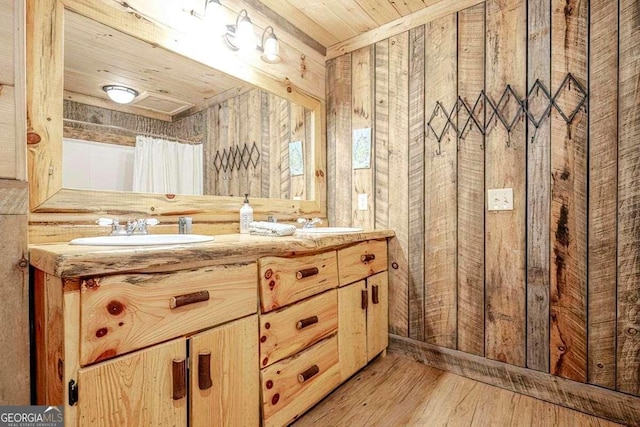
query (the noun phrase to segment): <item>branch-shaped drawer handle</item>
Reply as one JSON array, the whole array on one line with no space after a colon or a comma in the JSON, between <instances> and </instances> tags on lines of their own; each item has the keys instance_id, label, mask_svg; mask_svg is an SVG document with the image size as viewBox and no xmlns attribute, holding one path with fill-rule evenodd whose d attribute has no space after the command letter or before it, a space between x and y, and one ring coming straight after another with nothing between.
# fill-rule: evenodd
<instances>
[{"instance_id":1,"label":"branch-shaped drawer handle","mask_svg":"<svg viewBox=\"0 0 640 427\"><path fill-rule=\"evenodd\" d=\"M206 390L212 387L211 368L211 351L201 351L198 356L198 385L200 390Z\"/></svg>"},{"instance_id":2,"label":"branch-shaped drawer handle","mask_svg":"<svg viewBox=\"0 0 640 427\"><path fill-rule=\"evenodd\" d=\"M379 304L379 286L377 285L373 285L372 288L372 303L375 304Z\"/></svg>"},{"instance_id":3,"label":"branch-shaped drawer handle","mask_svg":"<svg viewBox=\"0 0 640 427\"><path fill-rule=\"evenodd\" d=\"M318 366L319 365L314 365L309 368L303 372L298 375L298 380L301 384L318 374L320 370Z\"/></svg>"},{"instance_id":4,"label":"branch-shaped drawer handle","mask_svg":"<svg viewBox=\"0 0 640 427\"><path fill-rule=\"evenodd\" d=\"M173 400L180 400L186 396L186 363L185 359L174 359L172 366L173 392Z\"/></svg>"},{"instance_id":5,"label":"branch-shaped drawer handle","mask_svg":"<svg viewBox=\"0 0 640 427\"><path fill-rule=\"evenodd\" d=\"M366 263L375 260L375 254L363 254L360 259L362 263Z\"/></svg>"},{"instance_id":6,"label":"branch-shaped drawer handle","mask_svg":"<svg viewBox=\"0 0 640 427\"><path fill-rule=\"evenodd\" d=\"M313 316L300 320L296 323L296 328L299 330L303 329L311 325L318 323L319 320L317 316Z\"/></svg>"},{"instance_id":7,"label":"branch-shaped drawer handle","mask_svg":"<svg viewBox=\"0 0 640 427\"><path fill-rule=\"evenodd\" d=\"M315 275L319 274L319 269L316 267L310 267L312 268L303 269L297 272L296 274L296 278L300 280L301 279Z\"/></svg>"},{"instance_id":8,"label":"branch-shaped drawer handle","mask_svg":"<svg viewBox=\"0 0 640 427\"><path fill-rule=\"evenodd\" d=\"M193 292L193 293L175 296L170 298L170 308L172 309L195 303L207 301L210 299L209 291L204 290L204 291Z\"/></svg>"},{"instance_id":9,"label":"branch-shaped drawer handle","mask_svg":"<svg viewBox=\"0 0 640 427\"><path fill-rule=\"evenodd\" d=\"M365 289L364 288L361 292L361 308L364 310L366 310L368 306L368 291Z\"/></svg>"}]
</instances>

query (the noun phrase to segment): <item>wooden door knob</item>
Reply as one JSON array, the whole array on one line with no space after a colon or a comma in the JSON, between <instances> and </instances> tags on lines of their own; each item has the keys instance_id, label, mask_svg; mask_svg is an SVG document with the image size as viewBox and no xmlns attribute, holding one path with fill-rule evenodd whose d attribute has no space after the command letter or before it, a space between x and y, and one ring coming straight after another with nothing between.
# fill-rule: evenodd
<instances>
[{"instance_id":1,"label":"wooden door knob","mask_svg":"<svg viewBox=\"0 0 640 427\"><path fill-rule=\"evenodd\" d=\"M316 267L312 267L305 269L301 270L296 273L296 277L298 280L315 275L319 274L319 269Z\"/></svg>"},{"instance_id":2,"label":"wooden door knob","mask_svg":"<svg viewBox=\"0 0 640 427\"><path fill-rule=\"evenodd\" d=\"M372 303L374 304L378 304L379 302L379 286L377 285L373 285L372 288Z\"/></svg>"},{"instance_id":3,"label":"wooden door knob","mask_svg":"<svg viewBox=\"0 0 640 427\"><path fill-rule=\"evenodd\" d=\"M198 358L198 385L200 390L206 390L212 387L211 368L211 351L204 351L199 353Z\"/></svg>"},{"instance_id":4,"label":"wooden door knob","mask_svg":"<svg viewBox=\"0 0 640 427\"><path fill-rule=\"evenodd\" d=\"M180 400L186 396L186 363L185 359L174 359L172 364L173 394L173 400Z\"/></svg>"},{"instance_id":5,"label":"wooden door knob","mask_svg":"<svg viewBox=\"0 0 640 427\"><path fill-rule=\"evenodd\" d=\"M312 316L307 318L300 320L296 323L296 328L299 330L303 329L313 324L317 324L319 320L317 316Z\"/></svg>"},{"instance_id":6,"label":"wooden door knob","mask_svg":"<svg viewBox=\"0 0 640 427\"><path fill-rule=\"evenodd\" d=\"M363 254L360 259L362 263L366 263L375 260L375 254Z\"/></svg>"},{"instance_id":7,"label":"wooden door knob","mask_svg":"<svg viewBox=\"0 0 640 427\"><path fill-rule=\"evenodd\" d=\"M173 309L192 304L200 302L208 301L210 298L209 292L205 290L187 294L171 297L170 302L170 308Z\"/></svg>"},{"instance_id":8,"label":"wooden door knob","mask_svg":"<svg viewBox=\"0 0 640 427\"><path fill-rule=\"evenodd\" d=\"M303 372L298 375L298 380L301 384L318 374L320 370L319 369L318 365L314 365L309 368Z\"/></svg>"}]
</instances>

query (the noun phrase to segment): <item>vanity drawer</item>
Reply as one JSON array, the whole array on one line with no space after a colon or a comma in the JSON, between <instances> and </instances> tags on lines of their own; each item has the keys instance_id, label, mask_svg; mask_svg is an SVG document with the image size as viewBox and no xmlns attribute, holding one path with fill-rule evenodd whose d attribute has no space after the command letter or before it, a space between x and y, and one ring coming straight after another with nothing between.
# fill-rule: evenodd
<instances>
[{"instance_id":1,"label":"vanity drawer","mask_svg":"<svg viewBox=\"0 0 640 427\"><path fill-rule=\"evenodd\" d=\"M84 279L81 283L80 306L80 362L83 366L203 329L257 312L256 263L245 264L209 267L166 273L125 274Z\"/></svg>"},{"instance_id":2,"label":"vanity drawer","mask_svg":"<svg viewBox=\"0 0 640 427\"><path fill-rule=\"evenodd\" d=\"M263 312L268 312L332 288L336 288L338 284L338 273L336 255L335 250L318 254L290 258L282 257L264 257L259 260L261 308Z\"/></svg>"},{"instance_id":3,"label":"vanity drawer","mask_svg":"<svg viewBox=\"0 0 640 427\"><path fill-rule=\"evenodd\" d=\"M340 287L357 281L379 272L387 270L387 244L386 240L370 240L337 251L338 261Z\"/></svg>"},{"instance_id":4,"label":"vanity drawer","mask_svg":"<svg viewBox=\"0 0 640 427\"><path fill-rule=\"evenodd\" d=\"M337 331L338 320L337 297L337 290L334 289L301 302L297 303L278 311L273 311L260 317L260 368L265 367L285 358L293 355Z\"/></svg>"},{"instance_id":5,"label":"vanity drawer","mask_svg":"<svg viewBox=\"0 0 640 427\"><path fill-rule=\"evenodd\" d=\"M264 426L280 426L287 425L323 398L340 383L340 373L338 359L338 347L336 334L291 358L276 363L262 370L261 374Z\"/></svg>"}]
</instances>

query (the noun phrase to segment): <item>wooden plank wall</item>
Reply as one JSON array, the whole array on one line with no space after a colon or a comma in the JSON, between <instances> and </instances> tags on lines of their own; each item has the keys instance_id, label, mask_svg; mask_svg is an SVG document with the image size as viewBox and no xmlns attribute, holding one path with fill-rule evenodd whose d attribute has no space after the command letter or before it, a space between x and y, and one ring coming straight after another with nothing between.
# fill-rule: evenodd
<instances>
[{"instance_id":1,"label":"wooden plank wall","mask_svg":"<svg viewBox=\"0 0 640 427\"><path fill-rule=\"evenodd\" d=\"M551 373L586 383L586 226L586 160L587 146L586 129L587 117L583 110L578 114L571 125L567 125L557 110L551 114L551 226L550 230L551 260L550 302L551 306L551 362ZM551 22L551 81L554 88L560 87L567 73L571 73L586 86L586 59L587 3L580 1L553 0ZM562 91L557 101L564 111L570 111L577 103L578 96L575 86Z\"/></svg>"},{"instance_id":2,"label":"wooden plank wall","mask_svg":"<svg viewBox=\"0 0 640 427\"><path fill-rule=\"evenodd\" d=\"M445 117L456 103L457 93L457 16L453 14L426 24L425 49L424 53L425 73L428 79L425 85L425 118L429 118L439 100L447 110L438 112L433 123L434 130L426 133L424 169L425 173L424 210L425 231L424 262L424 338L426 342L452 348L457 347L457 256L457 135L453 126L449 126ZM410 210L420 209L419 205L411 203ZM438 133L443 137L439 143L436 139Z\"/></svg>"},{"instance_id":3,"label":"wooden plank wall","mask_svg":"<svg viewBox=\"0 0 640 427\"><path fill-rule=\"evenodd\" d=\"M424 252L425 236L424 217L421 204L425 190L425 155L424 112L425 104L425 58L423 54L425 47L425 28L421 26L413 29L409 32L409 54L411 58L409 72L409 175L408 180L409 202L409 229L414 231L409 236L408 268L409 312L409 337L416 339L423 340L425 336L424 324L425 308L425 290Z\"/></svg>"},{"instance_id":4,"label":"wooden plank wall","mask_svg":"<svg viewBox=\"0 0 640 427\"><path fill-rule=\"evenodd\" d=\"M601 89L591 92L589 118L590 151L589 156L589 179L588 272L588 382L612 389L616 383L616 297L617 265L617 229L618 137L618 22L619 13L618 3L605 0L591 0L590 41L590 87Z\"/></svg>"},{"instance_id":5,"label":"wooden plank wall","mask_svg":"<svg viewBox=\"0 0 640 427\"><path fill-rule=\"evenodd\" d=\"M484 152L484 136L476 130L470 132L459 141L457 165L458 169L458 227L457 256L458 268L458 315L457 344L459 349L482 357L485 351L484 336L484 170L485 163ZM474 105L479 93L484 89L484 64L485 50L484 39L477 34L484 34L485 18L485 5L478 5L458 13L458 95L469 105ZM458 126L462 125L463 120L468 120L469 116L463 114L458 120Z\"/></svg>"},{"instance_id":6,"label":"wooden plank wall","mask_svg":"<svg viewBox=\"0 0 640 427\"><path fill-rule=\"evenodd\" d=\"M526 146L524 122L519 122L509 136L502 125L487 112L487 118L490 129L485 142L486 157L485 188L513 188L513 211L499 212L487 212L485 219L485 263L486 281L485 345L487 358L521 366L525 366L525 299L526 295L525 274L525 160ZM501 0L486 2L486 67L485 88L490 98L497 102L508 83L520 94L526 92L526 3L520 0ZM503 111L509 122L515 114L515 104L507 103Z\"/></svg>"},{"instance_id":7,"label":"wooden plank wall","mask_svg":"<svg viewBox=\"0 0 640 427\"><path fill-rule=\"evenodd\" d=\"M549 291L550 236L549 232L550 216L550 125L549 120L544 120L539 128L528 122L528 133L530 140L527 146L527 202L527 350L526 359L527 367L544 372L549 372L550 351ZM528 55L527 62L528 92L538 80L547 87L551 87L551 69L549 61L540 61L540 58L550 58L551 41L550 24L551 0L528 0ZM548 105L548 100L537 91L537 96L532 97L528 107L536 113L535 117L541 117Z\"/></svg>"},{"instance_id":8,"label":"wooden plank wall","mask_svg":"<svg viewBox=\"0 0 640 427\"><path fill-rule=\"evenodd\" d=\"M0 302L0 320L2 327L0 334L0 346L3 350L0 359L0 405L28 405L30 401L29 296L27 254L28 188L26 181L26 125L24 60L25 56L25 5L22 1L0 0Z\"/></svg>"},{"instance_id":9,"label":"wooden plank wall","mask_svg":"<svg viewBox=\"0 0 640 427\"><path fill-rule=\"evenodd\" d=\"M387 209L388 217L387 221L388 227L395 231L396 237L389 242L389 255L394 260L389 275L391 281L398 284L389 294L391 311L390 316L390 330L402 334L407 334L409 325L409 296L408 249L410 232L408 220L408 213L410 209L409 190L407 183L408 170L409 166L408 148L409 66L409 43L408 32L389 38L388 57L388 103L389 107L388 114L389 121L388 128L388 162L386 166L389 172L387 192L388 192ZM414 208L420 209L420 204L413 203Z\"/></svg>"},{"instance_id":10,"label":"wooden plank wall","mask_svg":"<svg viewBox=\"0 0 640 427\"><path fill-rule=\"evenodd\" d=\"M390 331L397 335L532 370L640 396L640 185L640 5L637 1L489 0L481 4L423 25L328 61L329 114L328 118L330 219L335 225L359 225L354 196L369 185L374 227L395 229L397 237L390 242ZM437 100L449 114L458 96L472 108L482 90L495 105L508 84L521 100L531 91L528 108L540 126L521 116L509 134L483 101L476 106L475 114L487 129L486 137L475 126L459 136L452 128L444 132L439 145L436 136L444 127L444 111L431 120ZM351 184L350 134L360 119L357 90L373 87L373 130L374 164L365 186ZM514 211L486 211L486 189L505 187L514 189ZM498 108L510 123L520 106L510 96ZM568 124L557 108L569 116L581 101L580 86L589 92L588 102ZM541 82L553 95L559 90L556 106L544 117L549 101L543 90L532 89ZM374 60L373 76L356 70L372 49ZM452 118L459 130L469 115L463 110ZM576 82L564 81L570 72Z\"/></svg>"},{"instance_id":11,"label":"wooden plank wall","mask_svg":"<svg viewBox=\"0 0 640 427\"><path fill-rule=\"evenodd\" d=\"M163 135L172 138L204 143L204 190L206 195L231 196L240 196L247 193L254 197L293 198L305 199L309 191L313 174L305 173L299 176L290 176L289 165L289 142L302 141L304 151L313 137L310 133L309 110L277 96L254 88L197 113L170 122L83 104L68 100L64 100L64 117L73 120L127 129L108 128L79 123L67 122L64 131L65 137L126 145L135 145L135 133ZM260 153L259 164L254 168L217 172L214 159L217 151L228 150L247 143L250 150L254 141ZM305 172L310 168L306 160ZM368 116L372 116L369 109Z\"/></svg>"},{"instance_id":12,"label":"wooden plank wall","mask_svg":"<svg viewBox=\"0 0 640 427\"><path fill-rule=\"evenodd\" d=\"M640 151L640 4L637 0L621 0L619 15L619 50L618 147L618 253L617 266L618 270L617 291L618 316L617 327L617 348L616 383L617 389L628 393L640 395L640 228Z\"/></svg>"}]
</instances>

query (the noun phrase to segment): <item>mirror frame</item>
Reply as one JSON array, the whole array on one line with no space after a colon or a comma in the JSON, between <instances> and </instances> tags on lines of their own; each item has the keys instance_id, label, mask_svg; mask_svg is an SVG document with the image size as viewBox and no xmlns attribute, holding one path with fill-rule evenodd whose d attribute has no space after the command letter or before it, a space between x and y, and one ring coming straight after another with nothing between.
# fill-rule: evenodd
<instances>
[{"instance_id":1,"label":"mirror frame","mask_svg":"<svg viewBox=\"0 0 640 427\"><path fill-rule=\"evenodd\" d=\"M194 217L194 222L203 221L208 223L237 222L237 214L242 198L238 197L149 194L66 189L62 187L63 89L64 65L63 47L64 37L64 13L65 9L79 14L146 42L199 62L312 110L312 125L314 140L312 164L316 166L308 200L252 198L253 214L259 218L275 214L280 220L291 220L301 216L326 218L326 135L324 131L326 120L325 101L312 96L292 85L288 78L281 80L245 63L241 73L232 72L241 62L229 63L228 58L216 59L197 51L192 45L193 37L156 23L116 2L84 0L40 0L27 2L27 108L28 124L27 135L31 222L67 222L59 215L52 219L49 214L63 214L67 218L73 217L80 224L88 224L99 215L139 215L175 217L186 214Z\"/></svg>"}]
</instances>

